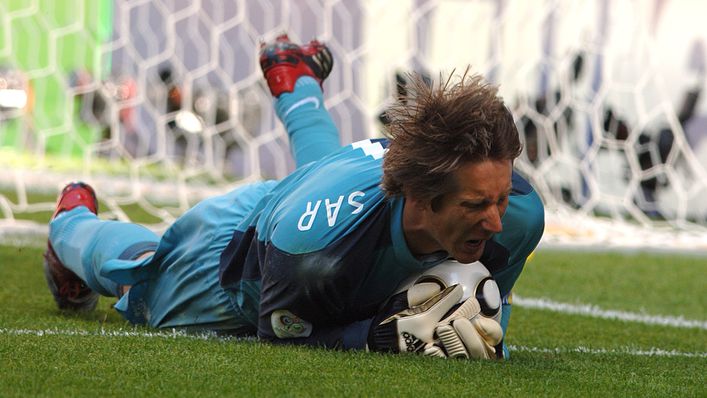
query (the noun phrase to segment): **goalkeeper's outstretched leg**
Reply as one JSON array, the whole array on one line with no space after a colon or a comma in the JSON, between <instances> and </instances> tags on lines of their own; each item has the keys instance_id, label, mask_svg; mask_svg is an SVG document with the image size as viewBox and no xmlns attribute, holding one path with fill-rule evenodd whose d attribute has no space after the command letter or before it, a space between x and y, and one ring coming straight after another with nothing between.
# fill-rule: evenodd
<instances>
[{"instance_id":1,"label":"goalkeeper's outstretched leg","mask_svg":"<svg viewBox=\"0 0 707 398\"><path fill-rule=\"evenodd\" d=\"M260 65L271 93L275 99L275 109L278 116L285 126L289 138L291 151L298 167L320 159L332 153L340 148L339 132L325 107L322 92L322 84L329 75L333 66L333 56L325 44L315 40L301 46L291 42L287 35L281 35L273 42L262 46L260 53Z\"/></svg>"},{"instance_id":2,"label":"goalkeeper's outstretched leg","mask_svg":"<svg viewBox=\"0 0 707 398\"><path fill-rule=\"evenodd\" d=\"M75 310L90 310L95 308L99 295L120 297L123 293L125 287L101 275L101 269L108 260L115 259L132 260L155 250L157 246L158 238L153 232L139 225L114 221L102 221L97 218L98 204L94 190L87 184L79 182L69 184L62 190L50 226L50 233L44 263L44 271L48 286L59 308Z\"/></svg>"}]
</instances>

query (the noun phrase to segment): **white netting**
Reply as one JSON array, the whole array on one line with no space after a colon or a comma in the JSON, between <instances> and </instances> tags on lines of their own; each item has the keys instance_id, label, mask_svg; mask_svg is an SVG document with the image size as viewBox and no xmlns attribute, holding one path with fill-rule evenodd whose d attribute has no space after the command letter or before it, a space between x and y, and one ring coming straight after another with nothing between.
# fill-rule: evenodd
<instances>
[{"instance_id":1,"label":"white netting","mask_svg":"<svg viewBox=\"0 0 707 398\"><path fill-rule=\"evenodd\" d=\"M0 6L0 68L0 196L0 240L44 234L57 190L68 180L81 179L94 185L110 217L143 221L160 231L195 201L251 180L284 177L293 167L284 131L275 118L257 62L258 43L286 31L294 41L303 42L315 37L327 42L335 56L335 69L325 84L326 103L341 131L342 144L378 134L386 105L393 101L398 72L414 70L437 77L439 72L463 71L468 64L497 85L516 117L526 150L515 165L533 182L547 203L548 223L545 243L663 247L707 250L707 139L707 102L704 98L707 32L702 26L707 5L697 2L594 1L485 1L417 0L166 1L76 0L70 10L59 2L9 0Z\"/></svg>"}]
</instances>

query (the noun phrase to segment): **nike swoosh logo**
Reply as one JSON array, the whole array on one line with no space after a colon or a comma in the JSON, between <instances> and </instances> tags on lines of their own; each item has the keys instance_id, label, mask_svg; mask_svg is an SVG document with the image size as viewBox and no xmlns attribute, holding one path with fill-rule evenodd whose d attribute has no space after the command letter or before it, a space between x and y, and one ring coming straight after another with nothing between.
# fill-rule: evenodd
<instances>
[{"instance_id":1,"label":"nike swoosh logo","mask_svg":"<svg viewBox=\"0 0 707 398\"><path fill-rule=\"evenodd\" d=\"M320 102L318 98L314 97L307 97L305 98L300 100L295 103L285 112L284 117L288 116L291 112L300 107L309 103L311 103L314 105L314 109L318 109L320 106Z\"/></svg>"}]
</instances>

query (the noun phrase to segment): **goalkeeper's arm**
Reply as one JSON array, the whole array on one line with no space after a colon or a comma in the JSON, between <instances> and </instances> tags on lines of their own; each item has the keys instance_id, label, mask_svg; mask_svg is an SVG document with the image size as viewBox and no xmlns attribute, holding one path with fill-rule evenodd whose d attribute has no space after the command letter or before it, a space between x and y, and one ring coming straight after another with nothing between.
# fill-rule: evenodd
<instances>
[{"instance_id":1,"label":"goalkeeper's arm","mask_svg":"<svg viewBox=\"0 0 707 398\"><path fill-rule=\"evenodd\" d=\"M481 314L479 303L473 296L460 304L463 289L459 284L444 289L436 283L421 283L393 296L377 317L344 325L320 326L313 325L288 311L276 311L271 314L268 327L259 329L259 337L277 344L291 344L316 346L339 349L367 349L373 351L396 353L416 353L430 356L472 358L501 358L500 345L503 335L500 325L496 321Z\"/></svg>"},{"instance_id":2,"label":"goalkeeper's arm","mask_svg":"<svg viewBox=\"0 0 707 398\"><path fill-rule=\"evenodd\" d=\"M419 284L413 289L399 293L390 298L377 317L359 321L344 325L315 325L288 311L274 311L262 320L258 332L260 338L276 344L284 344L307 345L338 349L365 349L368 343L373 324L377 324L392 314L405 310L426 300L440 292L441 288L436 284Z\"/></svg>"},{"instance_id":3,"label":"goalkeeper's arm","mask_svg":"<svg viewBox=\"0 0 707 398\"><path fill-rule=\"evenodd\" d=\"M258 333L260 339L276 344L285 344L313 346L332 349L341 349L345 350L356 349L365 349L368 335L372 323L372 319L368 319L345 325L319 326L313 326L310 334L305 336L286 338L281 338L270 334Z\"/></svg>"}]
</instances>

